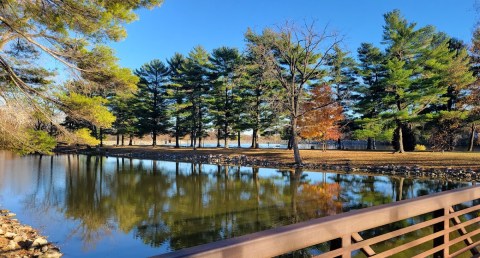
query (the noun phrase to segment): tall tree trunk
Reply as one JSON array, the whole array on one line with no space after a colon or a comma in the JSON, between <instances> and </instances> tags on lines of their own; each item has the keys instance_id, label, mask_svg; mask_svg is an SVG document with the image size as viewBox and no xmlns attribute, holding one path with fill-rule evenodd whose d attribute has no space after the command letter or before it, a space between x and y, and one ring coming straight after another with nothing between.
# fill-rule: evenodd
<instances>
[{"instance_id":1,"label":"tall tree trunk","mask_svg":"<svg viewBox=\"0 0 480 258\"><path fill-rule=\"evenodd\" d=\"M255 115L255 123L252 136L252 148L258 149L259 148L258 143L259 139L258 141L259 136L258 136L260 125L260 119L261 121L260 114L260 107L261 103L260 98L260 93L258 90L256 96Z\"/></svg>"},{"instance_id":2,"label":"tall tree trunk","mask_svg":"<svg viewBox=\"0 0 480 258\"><path fill-rule=\"evenodd\" d=\"M293 135L290 135L289 140L288 138L287 148L288 150L292 150L293 146Z\"/></svg>"},{"instance_id":3,"label":"tall tree trunk","mask_svg":"<svg viewBox=\"0 0 480 258\"><path fill-rule=\"evenodd\" d=\"M469 142L469 146L468 151L471 152L473 151L475 137L476 125L477 124L473 123L471 125L471 130Z\"/></svg>"},{"instance_id":4,"label":"tall tree trunk","mask_svg":"<svg viewBox=\"0 0 480 258\"><path fill-rule=\"evenodd\" d=\"M197 133L198 141L198 148L201 148L202 137L203 129L203 116L202 111L200 106L199 109L198 115L199 113L198 120L198 129Z\"/></svg>"},{"instance_id":5,"label":"tall tree trunk","mask_svg":"<svg viewBox=\"0 0 480 258\"><path fill-rule=\"evenodd\" d=\"M158 104L158 88L159 86L157 81L156 83L153 94L153 105L152 107L153 111L153 115L152 119L153 123L152 132L152 145L153 147L157 146L157 135L158 131L157 129L158 125L157 121L158 117L158 112L157 108Z\"/></svg>"},{"instance_id":6,"label":"tall tree trunk","mask_svg":"<svg viewBox=\"0 0 480 258\"><path fill-rule=\"evenodd\" d=\"M175 121L175 147L173 148L178 148L180 147L179 142L179 133L180 135L179 128L179 123L178 125L179 117L177 113Z\"/></svg>"},{"instance_id":7,"label":"tall tree trunk","mask_svg":"<svg viewBox=\"0 0 480 258\"><path fill-rule=\"evenodd\" d=\"M237 137L238 143L238 148L241 148L241 133L239 130L238 133Z\"/></svg>"},{"instance_id":8,"label":"tall tree trunk","mask_svg":"<svg viewBox=\"0 0 480 258\"><path fill-rule=\"evenodd\" d=\"M195 146L194 143L194 133L193 130L190 134L190 147L194 147Z\"/></svg>"},{"instance_id":9,"label":"tall tree trunk","mask_svg":"<svg viewBox=\"0 0 480 258\"><path fill-rule=\"evenodd\" d=\"M194 135L193 135L193 140L192 145L194 150L196 150L196 142L197 144L196 140L196 136Z\"/></svg>"},{"instance_id":10,"label":"tall tree trunk","mask_svg":"<svg viewBox=\"0 0 480 258\"><path fill-rule=\"evenodd\" d=\"M402 126L400 122L397 122L398 138L399 149L398 150L399 153L404 153L403 136L403 131Z\"/></svg>"},{"instance_id":11,"label":"tall tree trunk","mask_svg":"<svg viewBox=\"0 0 480 258\"><path fill-rule=\"evenodd\" d=\"M301 165L302 163L302 159L300 155L298 143L297 127L296 129L297 123L297 118L293 118L292 121L292 143L294 152L294 156L295 164Z\"/></svg>"},{"instance_id":12,"label":"tall tree trunk","mask_svg":"<svg viewBox=\"0 0 480 258\"><path fill-rule=\"evenodd\" d=\"M100 147L103 147L103 130L100 126L99 133L100 143Z\"/></svg>"},{"instance_id":13,"label":"tall tree trunk","mask_svg":"<svg viewBox=\"0 0 480 258\"><path fill-rule=\"evenodd\" d=\"M368 137L367 142L367 150L372 150L373 149L372 142L372 138L370 137Z\"/></svg>"},{"instance_id":14,"label":"tall tree trunk","mask_svg":"<svg viewBox=\"0 0 480 258\"><path fill-rule=\"evenodd\" d=\"M221 132L219 127L217 130L217 148L221 147L220 146L220 137L221 139L220 134Z\"/></svg>"},{"instance_id":15,"label":"tall tree trunk","mask_svg":"<svg viewBox=\"0 0 480 258\"><path fill-rule=\"evenodd\" d=\"M152 145L154 148L157 144L157 134L155 128L152 133Z\"/></svg>"},{"instance_id":16,"label":"tall tree trunk","mask_svg":"<svg viewBox=\"0 0 480 258\"><path fill-rule=\"evenodd\" d=\"M116 146L119 146L120 140L120 136L118 132L116 135Z\"/></svg>"},{"instance_id":17,"label":"tall tree trunk","mask_svg":"<svg viewBox=\"0 0 480 258\"><path fill-rule=\"evenodd\" d=\"M132 146L133 144L133 134L130 134L129 137L129 144L127 145Z\"/></svg>"},{"instance_id":18,"label":"tall tree trunk","mask_svg":"<svg viewBox=\"0 0 480 258\"><path fill-rule=\"evenodd\" d=\"M179 138L178 129L175 135L175 148L179 148L180 147L179 144Z\"/></svg>"},{"instance_id":19,"label":"tall tree trunk","mask_svg":"<svg viewBox=\"0 0 480 258\"><path fill-rule=\"evenodd\" d=\"M191 136L191 145L193 148L193 150L196 150L197 136L197 124L196 117L194 117L193 120L194 120L193 122L193 126ZM196 115L196 112L195 113Z\"/></svg>"},{"instance_id":20,"label":"tall tree trunk","mask_svg":"<svg viewBox=\"0 0 480 258\"><path fill-rule=\"evenodd\" d=\"M121 137L121 145L124 146L124 134L122 134Z\"/></svg>"},{"instance_id":21,"label":"tall tree trunk","mask_svg":"<svg viewBox=\"0 0 480 258\"><path fill-rule=\"evenodd\" d=\"M258 142L257 144L258 138L257 140L258 136L258 129L254 128L256 129L253 129L252 138L252 143L251 148L256 148L254 149L258 148Z\"/></svg>"},{"instance_id":22,"label":"tall tree trunk","mask_svg":"<svg viewBox=\"0 0 480 258\"><path fill-rule=\"evenodd\" d=\"M229 121L230 117L229 106L229 99L228 92L229 88L228 85L225 89L225 112L224 132L224 148L229 148Z\"/></svg>"},{"instance_id":23,"label":"tall tree trunk","mask_svg":"<svg viewBox=\"0 0 480 258\"><path fill-rule=\"evenodd\" d=\"M337 148L338 150L342 149L342 141L340 137L337 139Z\"/></svg>"},{"instance_id":24,"label":"tall tree trunk","mask_svg":"<svg viewBox=\"0 0 480 258\"><path fill-rule=\"evenodd\" d=\"M224 148L229 148L229 140L228 129L228 125L226 122L224 129Z\"/></svg>"},{"instance_id":25,"label":"tall tree trunk","mask_svg":"<svg viewBox=\"0 0 480 258\"><path fill-rule=\"evenodd\" d=\"M92 126L92 130L94 138L98 140L99 140L97 127L96 126Z\"/></svg>"}]
</instances>

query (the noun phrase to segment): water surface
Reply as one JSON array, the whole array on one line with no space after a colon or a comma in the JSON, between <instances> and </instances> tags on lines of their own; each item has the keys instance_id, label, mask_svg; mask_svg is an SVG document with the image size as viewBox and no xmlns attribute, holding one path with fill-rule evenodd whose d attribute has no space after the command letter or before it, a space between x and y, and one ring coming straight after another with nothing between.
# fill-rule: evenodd
<instances>
[{"instance_id":1,"label":"water surface","mask_svg":"<svg viewBox=\"0 0 480 258\"><path fill-rule=\"evenodd\" d=\"M145 257L289 224L348 211L470 185L466 183L435 180L416 180L382 176L371 176L244 167L231 167L121 158L74 155L40 156L19 157L9 152L0 152L0 207L16 213L21 222L37 228L53 242L57 243L66 257Z\"/></svg>"}]
</instances>

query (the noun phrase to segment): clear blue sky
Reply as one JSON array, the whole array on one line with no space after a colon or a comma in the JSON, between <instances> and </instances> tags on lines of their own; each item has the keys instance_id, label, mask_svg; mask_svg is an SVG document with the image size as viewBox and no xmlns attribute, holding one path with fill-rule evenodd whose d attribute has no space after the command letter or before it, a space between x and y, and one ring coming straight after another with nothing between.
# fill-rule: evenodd
<instances>
[{"instance_id":1,"label":"clear blue sky","mask_svg":"<svg viewBox=\"0 0 480 258\"><path fill-rule=\"evenodd\" d=\"M151 60L157 58L164 61L176 52L187 54L195 45L203 45L208 51L221 46L237 47L242 50L244 46L244 40L243 35L248 27L260 32L264 28L282 24L287 20L299 22L315 20L318 27L322 28L328 24L330 29L336 31L345 36L344 45L348 50L355 54L361 42L369 42L379 45L382 38L383 14L394 9L399 9L409 22L415 22L420 26L433 25L440 31L469 43L474 26L478 16L475 10L475 0L202 0L166 0L162 6L153 10L138 10L139 20L127 25L128 37L123 41L111 44L115 49L121 65L134 69Z\"/></svg>"}]
</instances>

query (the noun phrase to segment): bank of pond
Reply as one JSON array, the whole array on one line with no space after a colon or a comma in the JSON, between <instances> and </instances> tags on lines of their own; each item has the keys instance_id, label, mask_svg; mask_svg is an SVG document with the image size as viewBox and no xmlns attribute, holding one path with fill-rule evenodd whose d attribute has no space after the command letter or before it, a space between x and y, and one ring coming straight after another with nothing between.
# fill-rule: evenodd
<instances>
[{"instance_id":1,"label":"bank of pond","mask_svg":"<svg viewBox=\"0 0 480 258\"><path fill-rule=\"evenodd\" d=\"M470 186L476 182L447 181L439 179L417 179L388 176L363 175L328 172L315 172L296 169L277 169L257 167L226 166L167 161L156 161L127 158L78 155L30 156L21 157L3 150L0 154L0 206L15 212L21 222L38 229L68 257L141 257L150 256L308 220L372 206L384 204L447 190ZM303 250L290 255L301 256L320 253L329 248L327 243ZM410 220L401 222L376 230L383 232L419 222ZM382 243L388 245L404 242L414 236L406 235L392 243ZM353 255L360 258L363 253L359 252Z\"/></svg>"}]
</instances>

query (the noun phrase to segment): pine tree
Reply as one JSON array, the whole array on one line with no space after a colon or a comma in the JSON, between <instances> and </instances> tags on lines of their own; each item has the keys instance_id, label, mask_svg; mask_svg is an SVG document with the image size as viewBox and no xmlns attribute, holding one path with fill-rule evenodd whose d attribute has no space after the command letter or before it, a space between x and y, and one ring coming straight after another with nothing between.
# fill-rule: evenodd
<instances>
[{"instance_id":1,"label":"pine tree","mask_svg":"<svg viewBox=\"0 0 480 258\"><path fill-rule=\"evenodd\" d=\"M386 73L384 63L386 62L385 57L381 50L369 43L362 43L358 50L357 50L359 62L357 72L360 77L362 82L356 86L352 94L352 98L355 103L354 105L354 109L357 113L361 114L361 118L355 122L362 127L354 132L354 134L356 139L367 139L367 150L376 149L375 139L391 139L391 135L385 135L381 121L378 117L382 109L382 100L385 92L382 83L382 81Z\"/></svg>"},{"instance_id":2,"label":"pine tree","mask_svg":"<svg viewBox=\"0 0 480 258\"><path fill-rule=\"evenodd\" d=\"M159 60L155 59L135 71L135 73L140 79L138 86L139 90L135 93L137 102L137 110L136 110L139 121L139 134L142 135L150 133L152 137L152 146L157 146L157 135L167 133L170 126L169 119L166 106L169 69L164 63Z\"/></svg>"},{"instance_id":3,"label":"pine tree","mask_svg":"<svg viewBox=\"0 0 480 258\"><path fill-rule=\"evenodd\" d=\"M468 94L467 87L472 83L474 79L471 72L469 63L470 59L466 50L466 46L462 42L455 39L450 39L445 35L439 34L440 39L448 38L448 48L454 54L451 60L447 61L448 65L446 69L446 73L443 74L442 79L447 86L447 91L444 95L446 102L439 105L432 105L422 113L431 113L433 117L432 121L428 124L431 132L429 140L433 148L439 150L453 150L456 144L459 134L464 126L471 109L465 103Z\"/></svg>"},{"instance_id":4,"label":"pine tree","mask_svg":"<svg viewBox=\"0 0 480 258\"><path fill-rule=\"evenodd\" d=\"M182 86L182 90L185 94L185 110L189 113L186 117L187 121L189 121L189 130L191 141L191 145L194 149L201 146L203 137L207 135L207 132L209 120L209 104L207 100L211 87L208 72L210 68L209 55L207 51L202 46L196 46L189 54L181 68L182 80L180 83Z\"/></svg>"},{"instance_id":5,"label":"pine tree","mask_svg":"<svg viewBox=\"0 0 480 258\"><path fill-rule=\"evenodd\" d=\"M280 132L280 119L282 110L279 104L279 98L282 94L282 89L277 80L275 80L272 68L270 63L263 59L270 49L258 46L268 46L268 39L262 39L266 41L260 44L258 42L262 38L249 38L252 32L247 32L247 50L245 59L239 71L241 83L243 89L242 93L243 105L246 113L243 119L245 126L252 130L252 139L251 148L258 148L259 135L272 135Z\"/></svg>"},{"instance_id":6,"label":"pine tree","mask_svg":"<svg viewBox=\"0 0 480 258\"><path fill-rule=\"evenodd\" d=\"M397 150L401 153L405 151L404 146L403 128L407 128L407 124L425 120L430 116L421 112L433 105L438 105L446 102L445 98L449 85L446 80L455 52L450 50L448 46L448 39L440 37L430 25L416 30L416 23L408 23L400 14L398 10L385 14L384 39L383 43L387 45L386 52L387 57L386 72L384 83L386 95L382 98L386 109L379 115L384 119L395 123L398 146Z\"/></svg>"},{"instance_id":7,"label":"pine tree","mask_svg":"<svg viewBox=\"0 0 480 258\"><path fill-rule=\"evenodd\" d=\"M116 94L112 99L109 104L110 109L116 119L113 125L114 130L117 137L117 145L124 145L124 138L126 134L130 139L135 135L138 135L139 121L138 114L136 106L138 102L134 94ZM130 140L130 145L132 144Z\"/></svg>"},{"instance_id":8,"label":"pine tree","mask_svg":"<svg viewBox=\"0 0 480 258\"><path fill-rule=\"evenodd\" d=\"M182 84L183 76L182 72L182 68L185 62L185 57L179 53L175 53L174 56L167 61L169 65L170 73L169 77L168 94L170 100L169 110L174 123L172 134L175 139L175 149L180 147L179 143L180 139L187 135L189 131L188 128L188 123L187 116L188 116L185 92L185 90Z\"/></svg>"},{"instance_id":9,"label":"pine tree","mask_svg":"<svg viewBox=\"0 0 480 258\"><path fill-rule=\"evenodd\" d=\"M332 89L335 95L335 99L340 105L344 113L342 121L337 120L336 123L345 125L349 123L348 119L349 109L351 105L351 93L354 88L358 84L355 75L356 64L353 58L349 57L349 53L341 49L337 43L333 48L333 52L327 56L328 74L328 78L327 82ZM338 134L338 149L342 147L341 140L341 134Z\"/></svg>"},{"instance_id":10,"label":"pine tree","mask_svg":"<svg viewBox=\"0 0 480 258\"><path fill-rule=\"evenodd\" d=\"M211 78L213 82L213 88L211 96L213 104L211 111L213 118L213 122L217 130L217 137L223 136L224 144L224 148L229 148L229 139L234 136L233 129L239 121L240 111L235 112L235 108L238 108L240 103L238 85L236 85L235 72L241 61L241 56L236 48L221 47L220 48L214 49L209 60L211 63Z\"/></svg>"}]
</instances>

